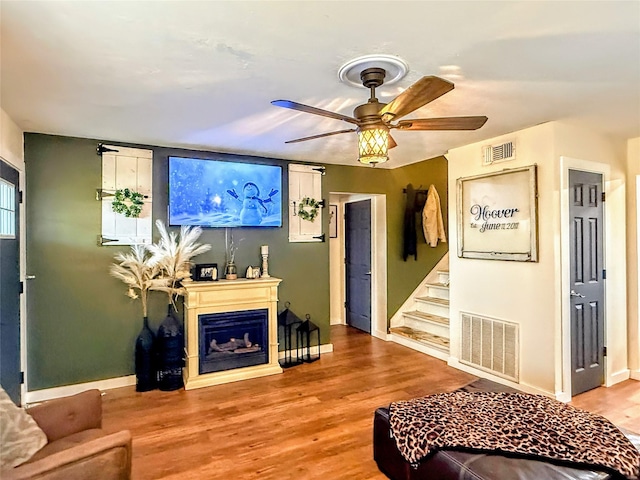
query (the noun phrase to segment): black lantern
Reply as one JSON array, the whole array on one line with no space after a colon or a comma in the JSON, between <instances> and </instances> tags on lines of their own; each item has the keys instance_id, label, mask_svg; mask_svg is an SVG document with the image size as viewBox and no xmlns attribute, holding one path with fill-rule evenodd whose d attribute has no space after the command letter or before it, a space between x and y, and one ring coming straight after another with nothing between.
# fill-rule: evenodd
<instances>
[{"instance_id":1,"label":"black lantern","mask_svg":"<svg viewBox=\"0 0 640 480\"><path fill-rule=\"evenodd\" d=\"M282 312L278 314L278 326L279 330L278 333L280 336L280 330L282 327L284 340L284 360L280 361L280 365L285 368L302 363L297 359L297 354L295 359L292 358L292 335L294 328L302 324L302 320L294 313L290 309L290 302L285 302L285 308Z\"/></svg>"},{"instance_id":2,"label":"black lantern","mask_svg":"<svg viewBox=\"0 0 640 480\"><path fill-rule=\"evenodd\" d=\"M298 362L312 362L320 358L320 331L319 327L310 321L310 314L305 315L306 320L300 324L297 329L297 356ZM313 342L315 336L315 345Z\"/></svg>"}]
</instances>

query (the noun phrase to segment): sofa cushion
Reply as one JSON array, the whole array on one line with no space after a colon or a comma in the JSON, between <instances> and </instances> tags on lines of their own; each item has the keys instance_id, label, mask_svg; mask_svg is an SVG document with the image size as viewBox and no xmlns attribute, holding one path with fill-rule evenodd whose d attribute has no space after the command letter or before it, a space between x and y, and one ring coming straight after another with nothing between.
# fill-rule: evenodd
<instances>
[{"instance_id":1,"label":"sofa cushion","mask_svg":"<svg viewBox=\"0 0 640 480\"><path fill-rule=\"evenodd\" d=\"M23 409L16 406L5 391L0 386L0 468L12 468L18 466L27 461L38 451L47 444L47 436L28 413Z\"/></svg>"},{"instance_id":2,"label":"sofa cushion","mask_svg":"<svg viewBox=\"0 0 640 480\"><path fill-rule=\"evenodd\" d=\"M53 454L85 443L88 441L105 436L106 432L101 429L89 429L68 436L49 443L31 457L27 463L34 462Z\"/></svg>"}]
</instances>

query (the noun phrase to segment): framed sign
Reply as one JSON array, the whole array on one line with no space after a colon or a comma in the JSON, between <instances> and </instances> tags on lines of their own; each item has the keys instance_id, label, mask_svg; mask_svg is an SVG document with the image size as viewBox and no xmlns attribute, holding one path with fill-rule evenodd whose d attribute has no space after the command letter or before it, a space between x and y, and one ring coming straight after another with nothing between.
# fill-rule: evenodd
<instances>
[{"instance_id":1,"label":"framed sign","mask_svg":"<svg viewBox=\"0 0 640 480\"><path fill-rule=\"evenodd\" d=\"M466 258L538 262L537 217L537 166L533 166L503 170L499 172L457 179L458 204L458 257Z\"/></svg>"}]
</instances>

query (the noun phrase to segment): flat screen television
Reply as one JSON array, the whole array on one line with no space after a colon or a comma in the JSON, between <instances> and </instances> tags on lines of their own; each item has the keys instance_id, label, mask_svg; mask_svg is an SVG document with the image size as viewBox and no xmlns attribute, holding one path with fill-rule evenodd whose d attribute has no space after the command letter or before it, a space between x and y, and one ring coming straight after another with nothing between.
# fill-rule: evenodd
<instances>
[{"instance_id":1,"label":"flat screen television","mask_svg":"<svg viewBox=\"0 0 640 480\"><path fill-rule=\"evenodd\" d=\"M176 157L169 157L169 224L208 227L282 227L282 166Z\"/></svg>"}]
</instances>

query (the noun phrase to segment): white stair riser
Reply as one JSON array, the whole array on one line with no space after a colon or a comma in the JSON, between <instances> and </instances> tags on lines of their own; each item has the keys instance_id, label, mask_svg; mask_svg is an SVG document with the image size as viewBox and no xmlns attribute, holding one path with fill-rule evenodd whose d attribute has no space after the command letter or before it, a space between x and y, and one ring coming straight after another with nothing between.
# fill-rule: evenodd
<instances>
[{"instance_id":1,"label":"white stair riser","mask_svg":"<svg viewBox=\"0 0 640 480\"><path fill-rule=\"evenodd\" d=\"M415 306L418 311L435 315L448 318L449 316L449 308L448 306L432 303L430 303L416 299Z\"/></svg>"},{"instance_id":2,"label":"white stair riser","mask_svg":"<svg viewBox=\"0 0 640 480\"><path fill-rule=\"evenodd\" d=\"M427 296L435 297L436 298L449 299L449 289L446 287L439 287L435 286L427 285Z\"/></svg>"},{"instance_id":3,"label":"white stair riser","mask_svg":"<svg viewBox=\"0 0 640 480\"><path fill-rule=\"evenodd\" d=\"M417 318L413 317L404 316L404 326L406 326L418 330L434 334L445 338L449 338L449 326L430 322L421 320Z\"/></svg>"},{"instance_id":4,"label":"white stair riser","mask_svg":"<svg viewBox=\"0 0 640 480\"><path fill-rule=\"evenodd\" d=\"M448 284L449 282L449 272L447 271L439 271L437 272L438 276L437 275L438 280L436 280L440 283Z\"/></svg>"}]
</instances>

